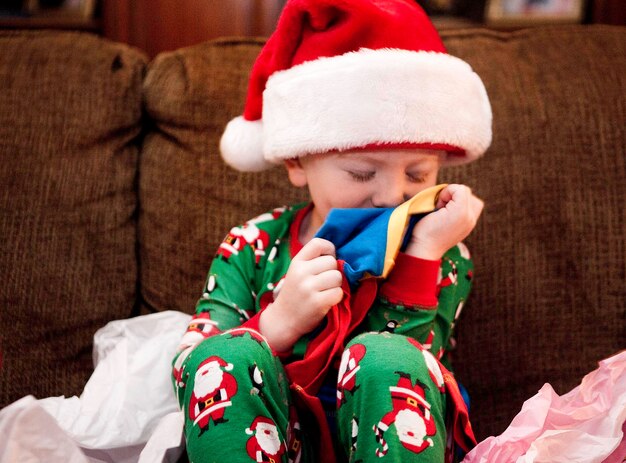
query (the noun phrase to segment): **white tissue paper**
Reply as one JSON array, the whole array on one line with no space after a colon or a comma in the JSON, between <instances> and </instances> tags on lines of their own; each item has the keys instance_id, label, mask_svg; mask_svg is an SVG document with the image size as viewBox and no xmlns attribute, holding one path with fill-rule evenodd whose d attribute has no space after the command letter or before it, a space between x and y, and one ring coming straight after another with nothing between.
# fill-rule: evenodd
<instances>
[{"instance_id":1,"label":"white tissue paper","mask_svg":"<svg viewBox=\"0 0 626 463\"><path fill-rule=\"evenodd\" d=\"M0 435L9 437L0 441L0 463L26 462L67 463L96 463L111 462L120 463L175 462L183 452L182 432L183 418L176 401L170 379L171 363L177 346L186 329L191 316L180 312L168 311L133 318L113 321L97 331L94 337L94 357L95 369L80 397L54 397L38 400L28 396L4 408L0 413Z\"/></svg>"}]
</instances>

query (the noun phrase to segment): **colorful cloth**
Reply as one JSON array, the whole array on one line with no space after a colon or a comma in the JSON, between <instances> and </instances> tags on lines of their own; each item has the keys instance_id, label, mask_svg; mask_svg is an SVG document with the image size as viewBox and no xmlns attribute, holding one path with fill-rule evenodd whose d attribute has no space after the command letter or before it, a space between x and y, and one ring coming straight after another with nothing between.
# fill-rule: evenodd
<instances>
[{"instance_id":1,"label":"colorful cloth","mask_svg":"<svg viewBox=\"0 0 626 463\"><path fill-rule=\"evenodd\" d=\"M378 208L332 209L323 225L315 236L329 240L335 245L337 258L344 261L343 273L353 288L361 279L371 277L386 278L392 269L399 251L403 248L414 226L422 215L433 211L439 193L446 185L442 184L422 191L397 208Z\"/></svg>"},{"instance_id":2,"label":"colorful cloth","mask_svg":"<svg viewBox=\"0 0 626 463\"><path fill-rule=\"evenodd\" d=\"M406 341L412 339L426 351L431 350L435 358L447 362L446 354L453 342L451 335L454 323L469 292L472 274L472 265L466 247L459 245L448 252L441 261L426 261L398 253L393 270L384 281L365 279L354 292L345 279L344 286L345 297L342 306L329 310L329 316L319 329L299 340L290 353L272 353L272 358L280 358L281 369L266 369L266 381L274 384L286 375L290 392L288 399L301 416L300 424L310 430L307 444L327 461L334 461L333 441L337 440L326 423L327 411L318 397L325 383L336 383L338 367L348 341L363 332L392 331ZM197 311L181 344L178 355L174 362L174 382L181 407L189 413L196 376L201 363L222 350L214 347L215 338L232 339L226 352L239 350L228 331L238 327L245 330L246 336L258 337L258 319L260 311L274 300L291 260L302 246L297 239L301 221L311 207L302 206L279 208L232 229L220 247L211 267L203 294L197 305ZM208 450L219 444L222 433L242 433L230 427L241 426L241 420L225 426L233 416L248 415L248 405L235 407L234 398L231 405L223 406L224 415L216 415L217 424L199 434L198 429L205 427L189 414L186 432L189 448ZM391 404L390 387L397 385L398 375L388 378L393 384L380 383L383 392L367 396L369 400L381 400L387 410ZM436 362L446 385L446 401L460 397L452 376ZM395 423L385 435L390 449L385 461L395 461L400 453L391 451L390 436L399 437ZM412 372L412 380L428 384L429 370L422 368L420 372ZM288 446L287 433L284 420L274 419L274 425L282 430L282 442ZM460 440L472 434L465 418L456 429L468 428L455 437ZM226 360L224 365L215 358L213 367L232 374L226 367L236 362ZM348 425L340 413L337 423L338 435L345 433ZM232 397L234 393L226 387L220 387L220 397ZM283 387L274 398L286 397ZM256 360L256 356L244 352L246 358ZM388 362L376 354L376 362ZM472 446L471 437L464 444ZM340 446L345 448L345 439ZM445 434L440 425L439 432Z\"/></svg>"}]
</instances>

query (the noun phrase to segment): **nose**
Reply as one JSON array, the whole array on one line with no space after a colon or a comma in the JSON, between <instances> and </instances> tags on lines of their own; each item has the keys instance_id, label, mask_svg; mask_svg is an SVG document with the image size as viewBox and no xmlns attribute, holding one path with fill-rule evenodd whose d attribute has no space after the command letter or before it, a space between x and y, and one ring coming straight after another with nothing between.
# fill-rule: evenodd
<instances>
[{"instance_id":1,"label":"nose","mask_svg":"<svg viewBox=\"0 0 626 463\"><path fill-rule=\"evenodd\" d=\"M395 181L386 184L381 187L372 198L372 203L374 207L383 208L389 208L396 207L411 197L403 181Z\"/></svg>"}]
</instances>

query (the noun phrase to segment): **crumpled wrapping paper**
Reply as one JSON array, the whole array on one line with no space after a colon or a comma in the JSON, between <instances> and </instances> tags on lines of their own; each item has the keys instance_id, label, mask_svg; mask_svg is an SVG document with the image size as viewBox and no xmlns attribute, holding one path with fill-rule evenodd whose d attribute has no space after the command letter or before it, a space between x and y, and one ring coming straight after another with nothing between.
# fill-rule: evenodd
<instances>
[{"instance_id":1,"label":"crumpled wrapping paper","mask_svg":"<svg viewBox=\"0 0 626 463\"><path fill-rule=\"evenodd\" d=\"M0 463L26 462L67 463L98 463L102 462L133 463L175 462L182 453L182 436L183 420L170 383L171 360L192 316L179 312L167 311L149 315L111 322L96 332L94 339L94 362L96 366L80 397L53 397L40 400L27 396L0 410Z\"/></svg>"},{"instance_id":2,"label":"crumpled wrapping paper","mask_svg":"<svg viewBox=\"0 0 626 463\"><path fill-rule=\"evenodd\" d=\"M80 397L55 397L40 400L27 396L0 410L0 463L109 463L172 463L178 460L183 450L182 432L183 418L175 399L170 381L171 359L191 317L180 312L168 311L125 320L113 321L97 332L94 338L94 360L96 368ZM463 463L600 463L622 463L626 455L626 351L600 362L598 369L586 375L580 386L559 397L548 383L535 396L525 402L520 412L502 435L489 438L479 444L464 458Z\"/></svg>"},{"instance_id":3,"label":"crumpled wrapping paper","mask_svg":"<svg viewBox=\"0 0 626 463\"><path fill-rule=\"evenodd\" d=\"M626 441L624 437L626 417L626 350L600 362L598 368L584 377L581 384L563 396L558 396L549 384L545 384L536 395L525 402L521 410L503 434L481 441L465 458L462 463L622 463L626 457Z\"/></svg>"}]
</instances>

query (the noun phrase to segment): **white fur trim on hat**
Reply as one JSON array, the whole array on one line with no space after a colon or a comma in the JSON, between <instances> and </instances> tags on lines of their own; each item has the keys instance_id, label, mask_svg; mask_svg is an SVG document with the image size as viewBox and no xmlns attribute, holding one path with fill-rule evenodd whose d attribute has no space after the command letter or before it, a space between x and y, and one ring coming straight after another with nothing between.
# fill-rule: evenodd
<instances>
[{"instance_id":1,"label":"white fur trim on hat","mask_svg":"<svg viewBox=\"0 0 626 463\"><path fill-rule=\"evenodd\" d=\"M357 52L314 60L273 74L268 80L263 96L263 152L265 159L272 163L309 154L362 147L375 144L446 144L465 150L465 157L448 158L447 164L468 162L482 155L490 144L492 115L488 97L482 81L465 61L444 53L390 49L362 49Z\"/></svg>"},{"instance_id":2,"label":"white fur trim on hat","mask_svg":"<svg viewBox=\"0 0 626 463\"><path fill-rule=\"evenodd\" d=\"M227 125L220 141L220 150L223 158L227 164L238 170L246 172L256 172L268 169L272 165L265 160L263 153L263 144L264 130L262 121L251 121L245 120L242 116L238 116L230 121Z\"/></svg>"}]
</instances>

